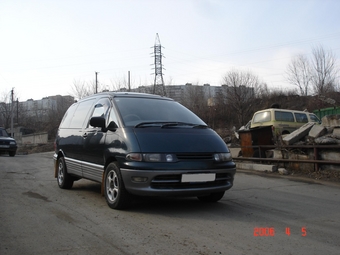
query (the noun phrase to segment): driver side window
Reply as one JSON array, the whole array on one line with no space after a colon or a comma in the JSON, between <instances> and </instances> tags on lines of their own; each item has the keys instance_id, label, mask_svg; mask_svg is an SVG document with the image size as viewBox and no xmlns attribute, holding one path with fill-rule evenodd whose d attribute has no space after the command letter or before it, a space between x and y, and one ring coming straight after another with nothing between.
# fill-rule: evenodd
<instances>
[{"instance_id":1,"label":"driver side window","mask_svg":"<svg viewBox=\"0 0 340 255\"><path fill-rule=\"evenodd\" d=\"M93 117L105 117L103 118L107 119L109 111L110 107L111 109L111 104L109 99L107 98L102 98L104 99L100 99L94 106L94 109L92 115L90 116L90 120Z\"/></svg>"}]
</instances>

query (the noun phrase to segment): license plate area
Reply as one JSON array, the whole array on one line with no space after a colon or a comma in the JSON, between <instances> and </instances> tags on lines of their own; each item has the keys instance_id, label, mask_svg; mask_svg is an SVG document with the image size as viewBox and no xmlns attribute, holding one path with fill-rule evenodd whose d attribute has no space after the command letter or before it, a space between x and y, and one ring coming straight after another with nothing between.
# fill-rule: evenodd
<instances>
[{"instance_id":1,"label":"license plate area","mask_svg":"<svg viewBox=\"0 0 340 255\"><path fill-rule=\"evenodd\" d=\"M198 174L182 174L181 181L182 182L202 182L215 181L216 177L216 174L214 173L200 173Z\"/></svg>"}]
</instances>

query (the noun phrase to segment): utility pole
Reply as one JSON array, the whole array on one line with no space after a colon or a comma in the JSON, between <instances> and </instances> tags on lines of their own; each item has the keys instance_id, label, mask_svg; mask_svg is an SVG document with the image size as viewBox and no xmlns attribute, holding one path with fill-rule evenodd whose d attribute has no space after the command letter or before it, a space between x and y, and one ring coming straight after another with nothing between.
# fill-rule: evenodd
<instances>
[{"instance_id":1,"label":"utility pole","mask_svg":"<svg viewBox=\"0 0 340 255\"><path fill-rule=\"evenodd\" d=\"M130 71L128 71L128 91L130 92L131 91L130 80Z\"/></svg>"},{"instance_id":2,"label":"utility pole","mask_svg":"<svg viewBox=\"0 0 340 255\"><path fill-rule=\"evenodd\" d=\"M95 92L97 95L98 91L98 79L97 78L98 72L95 72L95 85L96 87Z\"/></svg>"},{"instance_id":3,"label":"utility pole","mask_svg":"<svg viewBox=\"0 0 340 255\"><path fill-rule=\"evenodd\" d=\"M14 137L13 129L13 125L14 109L14 88L12 88L11 93L11 137L15 138Z\"/></svg>"},{"instance_id":4,"label":"utility pole","mask_svg":"<svg viewBox=\"0 0 340 255\"><path fill-rule=\"evenodd\" d=\"M153 48L154 48L154 53L153 51L154 57L154 62L155 76L154 83L153 94L159 94L163 96L165 96L165 90L163 76L163 71L162 59L163 55L161 51L162 46L161 45L159 37L157 32L156 37L155 44ZM157 92L156 90L157 87Z\"/></svg>"}]
</instances>

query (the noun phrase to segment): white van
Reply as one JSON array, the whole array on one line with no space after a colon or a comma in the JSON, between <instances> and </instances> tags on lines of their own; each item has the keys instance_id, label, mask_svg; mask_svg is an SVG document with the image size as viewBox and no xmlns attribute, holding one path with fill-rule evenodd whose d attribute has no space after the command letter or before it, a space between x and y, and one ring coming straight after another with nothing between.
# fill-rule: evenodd
<instances>
[{"instance_id":1,"label":"white van","mask_svg":"<svg viewBox=\"0 0 340 255\"><path fill-rule=\"evenodd\" d=\"M288 134L295 130L299 128L306 123L310 122L314 122L321 123L317 116L315 114L303 111L300 111L284 109L271 108L255 112L252 118L250 128L265 126L273 126L273 133L278 134Z\"/></svg>"}]
</instances>

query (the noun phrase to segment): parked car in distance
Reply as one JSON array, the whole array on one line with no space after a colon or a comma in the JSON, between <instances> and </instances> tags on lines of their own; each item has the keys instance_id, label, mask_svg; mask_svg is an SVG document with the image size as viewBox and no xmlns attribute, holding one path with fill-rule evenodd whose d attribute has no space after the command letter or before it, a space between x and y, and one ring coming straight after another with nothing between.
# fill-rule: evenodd
<instances>
[{"instance_id":1,"label":"parked car in distance","mask_svg":"<svg viewBox=\"0 0 340 255\"><path fill-rule=\"evenodd\" d=\"M196 196L202 202L215 202L221 199L226 191L232 187L236 169L229 150L221 137L192 112L174 100L156 95L137 93L113 92L104 92L85 98L69 107L62 120L58 130L55 142L54 166L55 174L59 187L63 189L70 189L75 181L83 178L101 183L103 192L107 203L112 209L123 209L128 205L132 196Z\"/></svg>"},{"instance_id":2,"label":"parked car in distance","mask_svg":"<svg viewBox=\"0 0 340 255\"><path fill-rule=\"evenodd\" d=\"M6 130L4 128L0 127L0 154L7 153L10 155L8 156L14 157L16 154L17 148L17 144L14 138L10 137Z\"/></svg>"},{"instance_id":3,"label":"parked car in distance","mask_svg":"<svg viewBox=\"0 0 340 255\"><path fill-rule=\"evenodd\" d=\"M284 109L271 108L255 112L251 121L250 129L251 128L266 126L272 126L273 134L288 134L301 127L306 123L310 122L314 122L321 123L321 122L315 114L303 111L300 111Z\"/></svg>"}]
</instances>

